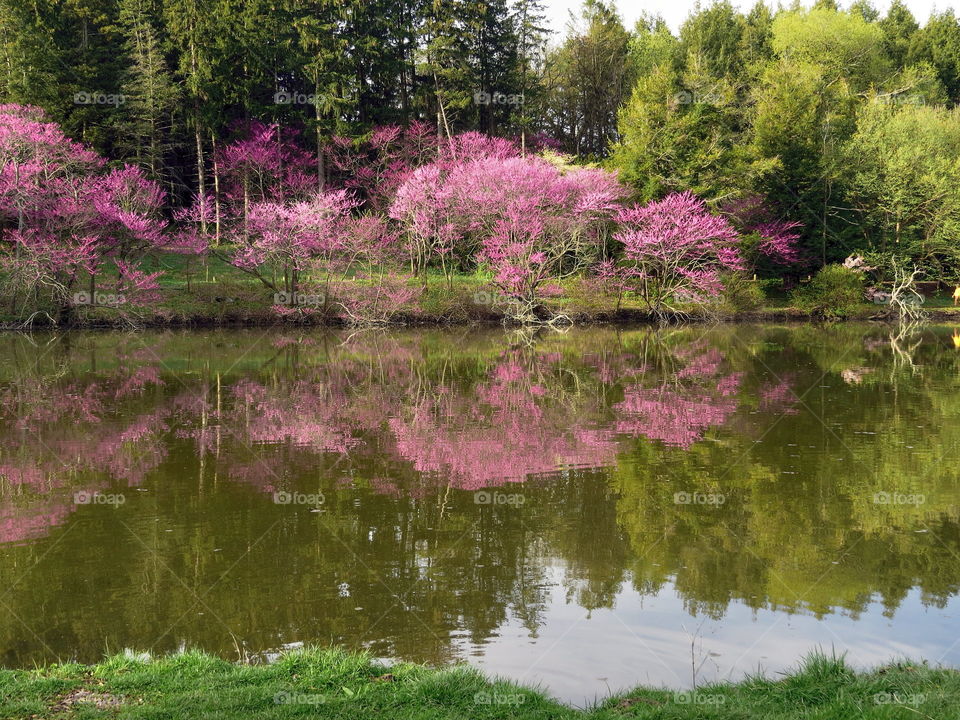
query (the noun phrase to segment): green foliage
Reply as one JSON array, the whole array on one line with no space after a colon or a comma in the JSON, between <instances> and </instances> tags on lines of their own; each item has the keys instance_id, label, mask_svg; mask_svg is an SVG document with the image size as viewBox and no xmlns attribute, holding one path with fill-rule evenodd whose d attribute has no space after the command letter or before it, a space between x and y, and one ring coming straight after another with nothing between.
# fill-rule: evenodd
<instances>
[{"instance_id":1,"label":"green foliage","mask_svg":"<svg viewBox=\"0 0 960 720\"><path fill-rule=\"evenodd\" d=\"M773 15L768 5L758 0L746 17L746 22L741 39L741 50L745 66L752 74L754 68L762 63L769 61L773 53L771 45Z\"/></svg>"},{"instance_id":2,"label":"green foliage","mask_svg":"<svg viewBox=\"0 0 960 720\"><path fill-rule=\"evenodd\" d=\"M98 103L76 102L78 95L102 93L106 95L118 95L121 87L120 78L126 67L123 39L117 23L117 3L106 0L77 0L67 3L45 0L27 3L17 0L0 0L0 58L4 66L0 73L0 101L43 106L73 138L94 144L101 150L109 149L113 141L112 125L119 114L119 103Z\"/></svg>"},{"instance_id":3,"label":"green foliage","mask_svg":"<svg viewBox=\"0 0 960 720\"><path fill-rule=\"evenodd\" d=\"M950 101L956 103L960 97L960 24L951 9L942 13L932 15L925 26L914 33L909 40L909 49L907 53L907 62L913 64L923 61L929 62L936 68L939 78L946 89Z\"/></svg>"},{"instance_id":4,"label":"green foliage","mask_svg":"<svg viewBox=\"0 0 960 720\"><path fill-rule=\"evenodd\" d=\"M864 274L840 265L828 265L823 268L805 285L793 292L792 301L800 309L827 319L840 319L848 316L864 303Z\"/></svg>"},{"instance_id":5,"label":"green foliage","mask_svg":"<svg viewBox=\"0 0 960 720\"><path fill-rule=\"evenodd\" d=\"M548 54L544 74L544 82L548 99L545 112L543 129L562 143L568 152L593 158L606 155L609 145L617 138L617 113L634 82L635 74L630 62L630 36L612 5L602 0L584 0L581 22L573 27L563 43Z\"/></svg>"},{"instance_id":6,"label":"green foliage","mask_svg":"<svg viewBox=\"0 0 960 720\"><path fill-rule=\"evenodd\" d=\"M679 57L679 41L670 31L664 20L659 16L653 16L643 12L637 23L631 38L629 48L630 62L635 72L641 77L651 72L659 66L665 64L674 65Z\"/></svg>"},{"instance_id":7,"label":"green foliage","mask_svg":"<svg viewBox=\"0 0 960 720\"><path fill-rule=\"evenodd\" d=\"M771 281L755 280L742 273L731 273L722 279L724 289L720 298L720 309L726 313L733 314L756 311L762 307L766 300L765 288L769 285Z\"/></svg>"},{"instance_id":8,"label":"green foliage","mask_svg":"<svg viewBox=\"0 0 960 720\"><path fill-rule=\"evenodd\" d=\"M849 183L851 200L860 209L869 229L867 236L869 250L891 253L922 268L929 280L953 278L960 263L960 249L956 242L960 228L960 161L960 111L927 106L895 105L873 102L863 107L859 115L857 132L843 150Z\"/></svg>"},{"instance_id":9,"label":"green foliage","mask_svg":"<svg viewBox=\"0 0 960 720\"><path fill-rule=\"evenodd\" d=\"M162 178L166 155L171 149L169 134L179 94L166 63L157 29L157 19L151 11L151 3L146 0L122 0L119 15L131 63L123 78L123 94L126 101L121 107L118 142L125 154L133 158L156 179Z\"/></svg>"},{"instance_id":10,"label":"green foliage","mask_svg":"<svg viewBox=\"0 0 960 720\"><path fill-rule=\"evenodd\" d=\"M837 79L825 65L809 60L799 53L775 60L765 67L752 91L752 105L747 140L758 171L754 187L775 206L792 208L790 218L804 223L806 253L822 263L840 260L847 255L851 223L850 212L830 199L841 190L836 187L836 151L853 131L857 98L850 84Z\"/></svg>"},{"instance_id":11,"label":"green foliage","mask_svg":"<svg viewBox=\"0 0 960 720\"><path fill-rule=\"evenodd\" d=\"M778 56L788 60L815 64L833 79L840 77L858 92L883 79L889 70L889 60L883 53L883 33L879 26L866 22L860 15L815 7L806 11L793 11L780 14L773 22L772 48Z\"/></svg>"},{"instance_id":12,"label":"green foliage","mask_svg":"<svg viewBox=\"0 0 960 720\"><path fill-rule=\"evenodd\" d=\"M619 138L608 161L634 189L639 200L655 199L674 191L691 190L717 204L751 194L760 195L781 217L803 223L800 245L808 261L824 264L840 261L856 249L892 249L922 265L930 278L956 275L960 260L949 239L957 235L953 211L960 197L953 158L957 158L951 116L943 107L960 98L960 22L950 13L935 15L922 29L901 0L894 2L883 17L865 0L844 11L834 2L819 2L809 9L794 7L774 13L761 3L744 14L723 0L719 0L694 10L675 37L655 18L643 17L630 45L638 80L619 115Z\"/></svg>"},{"instance_id":13,"label":"green foliage","mask_svg":"<svg viewBox=\"0 0 960 720\"><path fill-rule=\"evenodd\" d=\"M699 11L691 14L680 29L680 51L689 64L698 64L703 73L713 78L728 77L737 77L744 72L744 57L741 51L746 24L745 18L735 10L729 0L717 0L711 4L701 7Z\"/></svg>"},{"instance_id":14,"label":"green foliage","mask_svg":"<svg viewBox=\"0 0 960 720\"><path fill-rule=\"evenodd\" d=\"M920 27L909 9L901 0L893 0L885 17L877 22L883 34L883 44L886 53L895 66L901 67L906 63L910 48L911 40Z\"/></svg>"},{"instance_id":15,"label":"green foliage","mask_svg":"<svg viewBox=\"0 0 960 720\"><path fill-rule=\"evenodd\" d=\"M630 99L620 114L619 129L622 140L614 149L610 164L621 171L623 179L637 188L639 199L645 201L659 198L669 193L689 190L708 199L721 198L736 179L748 172L742 150L732 130L736 125L739 105L734 87L724 80L708 83L698 82L696 73L685 80L668 64L661 64L638 82Z\"/></svg>"}]
</instances>

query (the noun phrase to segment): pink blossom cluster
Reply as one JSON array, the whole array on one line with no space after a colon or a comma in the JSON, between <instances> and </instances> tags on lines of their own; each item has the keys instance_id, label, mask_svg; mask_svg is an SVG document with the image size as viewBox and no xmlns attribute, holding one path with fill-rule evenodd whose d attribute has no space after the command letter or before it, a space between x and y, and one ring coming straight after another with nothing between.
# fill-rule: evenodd
<instances>
[{"instance_id":1,"label":"pink blossom cluster","mask_svg":"<svg viewBox=\"0 0 960 720\"><path fill-rule=\"evenodd\" d=\"M147 179L140 169L130 166L107 170L105 159L69 138L37 108L6 105L0 107L0 225L5 225L0 244L0 266L14 278L23 292L45 293L60 307L68 306L70 296L85 275L96 276L107 261L112 261L118 273L117 289L128 295L129 302L135 302L156 287L156 276L143 273L136 266L145 252L163 246L165 224L160 215L166 198L157 184Z\"/></svg>"},{"instance_id":2,"label":"pink blossom cluster","mask_svg":"<svg viewBox=\"0 0 960 720\"><path fill-rule=\"evenodd\" d=\"M739 235L727 219L710 213L703 201L689 192L671 194L662 200L622 209L617 216L619 228L614 237L623 245L626 264L620 272L634 289L638 289L652 310L659 311L677 299L699 299L717 295L722 288L721 272L743 269L743 261L737 246Z\"/></svg>"},{"instance_id":3,"label":"pink blossom cluster","mask_svg":"<svg viewBox=\"0 0 960 720\"><path fill-rule=\"evenodd\" d=\"M542 287L562 274L565 259L577 267L596 248L599 229L612 218L624 191L613 173L591 168L578 168L565 171L538 157L507 156L507 146L479 151L483 144L478 138L461 136L459 145L451 144L450 156L416 170L398 190L389 215L401 223L410 241L423 255L424 264L433 258L462 267L477 262L490 266L494 284L510 297L529 302L535 301Z\"/></svg>"},{"instance_id":4,"label":"pink blossom cluster","mask_svg":"<svg viewBox=\"0 0 960 720\"><path fill-rule=\"evenodd\" d=\"M729 217L743 236L755 236L757 240L754 256L763 256L780 265L789 265L799 263L804 259L797 243L800 238L799 231L803 224L797 221L785 221L772 217L770 206L760 195L752 194L727 203L720 210ZM754 265L758 258L753 257Z\"/></svg>"}]
</instances>

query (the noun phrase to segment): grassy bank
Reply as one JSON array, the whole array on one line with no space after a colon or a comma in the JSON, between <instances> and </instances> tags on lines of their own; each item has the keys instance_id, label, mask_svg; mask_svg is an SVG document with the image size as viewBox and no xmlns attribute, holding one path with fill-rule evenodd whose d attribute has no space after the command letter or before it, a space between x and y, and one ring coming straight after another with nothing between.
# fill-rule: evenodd
<instances>
[{"instance_id":1,"label":"grassy bank","mask_svg":"<svg viewBox=\"0 0 960 720\"><path fill-rule=\"evenodd\" d=\"M339 326L347 321L333 299L286 314L278 313L276 293L255 278L214 257L199 262L174 254L161 254L143 263L147 272L161 272L159 290L144 304L75 304L69 325L81 328L110 327L214 327L288 325ZM404 305L391 319L396 325L481 325L502 323L507 312L503 297L484 273L456 274L449 278L431 269L426 279L426 289L414 300ZM562 290L558 295L543 298L543 305L551 314L563 314L576 324L605 323L633 324L655 321L639 297L627 292L622 298L600 294L597 287L576 276L555 284ZM766 292L756 289L747 305L725 294L707 311L691 304L684 319L772 322L818 320L818 314L795 307L789 293L776 289ZM928 297L924 307L931 319L947 322L960 319L960 307L954 307L949 295ZM864 301L844 309L842 319L865 320L882 316L885 308ZM0 298L0 329L20 329L25 312L13 313L9 299ZM37 327L52 325L51 317L61 325L65 322L56 308L30 307L29 312L40 311L31 321ZM305 280L300 294L310 298L322 298L323 286ZM87 288L88 282L81 282L78 288Z\"/></svg>"},{"instance_id":2,"label":"grassy bank","mask_svg":"<svg viewBox=\"0 0 960 720\"><path fill-rule=\"evenodd\" d=\"M960 672L905 663L857 674L841 660L817 655L807 659L792 673L748 679L738 684L715 684L688 691L640 688L610 698L581 711L557 703L538 690L487 679L478 671L464 667L436 670L409 664L385 666L364 657L331 650L307 650L289 653L270 665L236 665L195 651L159 659L125 653L94 666L63 664L32 671L0 671L0 718L191 718L247 719L254 718L378 718L454 720L500 718L527 720L599 720L616 718L750 720L832 720L914 718L937 720L960 717Z\"/></svg>"}]
</instances>

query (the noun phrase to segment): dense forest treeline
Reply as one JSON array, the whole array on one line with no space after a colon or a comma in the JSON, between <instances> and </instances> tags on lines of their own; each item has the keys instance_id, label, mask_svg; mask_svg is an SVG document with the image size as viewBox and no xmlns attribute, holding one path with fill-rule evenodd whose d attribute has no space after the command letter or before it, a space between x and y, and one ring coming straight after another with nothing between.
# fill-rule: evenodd
<instances>
[{"instance_id":1,"label":"dense forest treeline","mask_svg":"<svg viewBox=\"0 0 960 720\"><path fill-rule=\"evenodd\" d=\"M899 0L883 16L865 0L842 10L831 0L774 11L762 3L743 13L724 0L695 8L675 34L660 18L646 15L627 29L611 3L586 0L561 37L551 37L540 0L253 0L249 2L181 0L0 0L0 100L14 107L38 106L69 138L94 149L112 165L128 162L164 192L159 202L140 204L170 220L199 219L205 241L213 223L217 246L231 201L236 220L227 239L249 242L257 216L265 228L280 225L276 206L267 218L254 201L302 200L304 187L368 189L360 206L325 198L324 211L374 212L397 219L397 190L419 166L435 165L443 178L462 157L439 146L472 131L511 140L517 152L472 143L471 161L545 152L562 173L585 162L617 173L623 192L609 188L610 172L579 176L579 200L557 203L553 266L521 293L580 269L619 259L618 247L594 216L568 219L594 182L606 202L664 203L661 222L699 212L697 202L676 203L688 190L742 233L774 224L799 234L789 254L794 276L858 253L892 254L917 266L928 280L956 280L960 263L956 240L960 221L960 23L951 11L934 14L922 27ZM444 272L500 261L485 239L474 237L461 249L444 247L423 262ZM784 256L724 263L711 247L712 259L679 262L685 275L745 270L777 278L784 274ZM532 182L544 168L514 164L495 173L473 166L463 187L474 192L478 183ZM666 272L630 257L629 277L613 276L615 292L636 291L640 279L663 278ZM11 202L2 225L22 230L31 226L22 205ZM523 259L525 278L539 262L543 249L530 242ZM32 110L16 110L11 125L25 137L24 121L40 122ZM582 260L582 236L602 249L588 262L571 265L570 256ZM410 213L437 212L437 198L421 188L421 202ZM413 245L424 243L423 230L412 221L399 229ZM635 236L643 217L609 214L602 219L630 225ZM296 290L297 260L283 266L285 288ZM474 215L469 230L476 236L477 208L447 207L449 214ZM113 243L110 259L133 263L137 252L117 252ZM368 201L373 184L383 197L379 207ZM439 150L422 152L432 133ZM276 272L277 255L260 255ZM153 236L132 245L159 246ZM733 240L725 231L704 240ZM433 228L434 245L448 227ZM669 283L660 295L679 295ZM254 175L262 193L251 195ZM408 128L400 142L394 126Z\"/></svg>"}]
</instances>

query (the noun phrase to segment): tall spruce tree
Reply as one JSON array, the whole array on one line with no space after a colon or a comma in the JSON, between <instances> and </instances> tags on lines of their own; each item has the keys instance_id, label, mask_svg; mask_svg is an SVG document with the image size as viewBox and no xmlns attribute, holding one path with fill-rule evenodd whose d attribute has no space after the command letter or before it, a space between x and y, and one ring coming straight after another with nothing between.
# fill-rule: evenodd
<instances>
[{"instance_id":1,"label":"tall spruce tree","mask_svg":"<svg viewBox=\"0 0 960 720\"><path fill-rule=\"evenodd\" d=\"M936 68L940 80L946 89L951 102L955 104L960 102L960 23L951 9L931 16L925 26L913 35L907 57L907 63L912 64L923 61L928 62Z\"/></svg>"},{"instance_id":2,"label":"tall spruce tree","mask_svg":"<svg viewBox=\"0 0 960 720\"><path fill-rule=\"evenodd\" d=\"M424 15L420 28L420 61L417 66L417 72L423 79L418 88L418 105L425 116L435 118L439 134L450 134L458 125L460 119L472 114L475 90L470 89L471 69L462 36L465 31L464 8L466 0L430 0L424 9Z\"/></svg>"},{"instance_id":3,"label":"tall spruce tree","mask_svg":"<svg viewBox=\"0 0 960 720\"><path fill-rule=\"evenodd\" d=\"M473 117L465 120L470 124L489 133L494 133L508 124L513 106L519 102L521 82L517 41L507 0L470 0L463 4L463 14L464 32L462 36L463 53L469 66L468 83L473 101Z\"/></svg>"},{"instance_id":4,"label":"tall spruce tree","mask_svg":"<svg viewBox=\"0 0 960 720\"><path fill-rule=\"evenodd\" d=\"M126 48L130 63L122 85L125 101L119 121L118 145L128 157L132 157L156 179L162 180L165 175L165 158L171 147L171 135L179 94L163 53L157 26L157 3L152 0L121 0L119 15L120 24L126 40Z\"/></svg>"},{"instance_id":5,"label":"tall spruce tree","mask_svg":"<svg viewBox=\"0 0 960 720\"><path fill-rule=\"evenodd\" d=\"M513 7L513 21L519 77L519 91L521 103L513 115L513 121L520 131L522 151L526 151L526 135L535 127L536 118L542 110L543 90L540 80L542 75L548 35L545 6L540 0L515 0Z\"/></svg>"},{"instance_id":6,"label":"tall spruce tree","mask_svg":"<svg viewBox=\"0 0 960 720\"><path fill-rule=\"evenodd\" d=\"M911 12L901 0L893 0L885 16L878 23L883 33L884 50L889 58L897 68L902 68L906 64L909 52L915 33L919 30L919 26Z\"/></svg>"}]
</instances>

